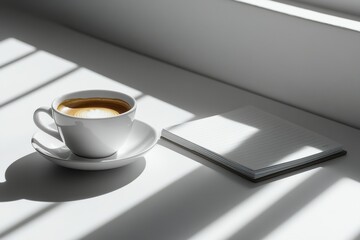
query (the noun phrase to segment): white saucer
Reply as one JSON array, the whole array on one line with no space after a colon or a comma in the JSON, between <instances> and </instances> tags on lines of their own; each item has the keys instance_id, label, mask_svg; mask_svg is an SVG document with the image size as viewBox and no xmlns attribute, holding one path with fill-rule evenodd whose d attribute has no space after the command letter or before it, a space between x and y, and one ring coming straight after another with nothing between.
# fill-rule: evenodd
<instances>
[{"instance_id":1,"label":"white saucer","mask_svg":"<svg viewBox=\"0 0 360 240\"><path fill-rule=\"evenodd\" d=\"M125 143L118 152L108 157L95 159L85 158L75 155L66 147L64 143L41 131L36 132L32 137L31 141L33 148L47 159L54 163L64 167L83 170L102 170L116 168L129 164L139 159L145 153L151 149L157 142L159 137L155 129L149 125L135 119L133 127L129 136Z\"/></svg>"}]
</instances>

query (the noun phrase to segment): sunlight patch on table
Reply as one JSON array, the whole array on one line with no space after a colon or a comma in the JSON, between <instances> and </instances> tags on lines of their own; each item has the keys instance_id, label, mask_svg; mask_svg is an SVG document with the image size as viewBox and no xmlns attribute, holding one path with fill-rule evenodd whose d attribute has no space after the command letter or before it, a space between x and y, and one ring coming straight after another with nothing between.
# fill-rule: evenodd
<instances>
[{"instance_id":1,"label":"sunlight patch on table","mask_svg":"<svg viewBox=\"0 0 360 240\"><path fill-rule=\"evenodd\" d=\"M268 235L265 239L269 240L294 239L325 239L329 240L348 239L354 239L359 234L360 224L360 183L354 180L346 178L341 179L299 211L284 223Z\"/></svg>"},{"instance_id":2,"label":"sunlight patch on table","mask_svg":"<svg viewBox=\"0 0 360 240\"><path fill-rule=\"evenodd\" d=\"M15 60L32 52L36 50L36 48L28 44L18 40L14 38L7 38L7 39L0 41L0 67L3 65Z\"/></svg>"},{"instance_id":3,"label":"sunlight patch on table","mask_svg":"<svg viewBox=\"0 0 360 240\"><path fill-rule=\"evenodd\" d=\"M275 182L269 183L257 193L253 195L245 201L235 207L190 238L192 240L215 239L228 239L254 219L282 198L289 192L294 189L307 179L319 172L321 168L316 169L300 174Z\"/></svg>"}]
</instances>

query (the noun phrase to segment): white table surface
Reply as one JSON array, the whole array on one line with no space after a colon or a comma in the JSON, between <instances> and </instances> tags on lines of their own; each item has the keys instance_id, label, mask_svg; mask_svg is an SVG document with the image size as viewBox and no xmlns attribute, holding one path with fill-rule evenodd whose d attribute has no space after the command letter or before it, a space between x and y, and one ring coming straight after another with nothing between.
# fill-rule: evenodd
<instances>
[{"instance_id":1,"label":"white table surface","mask_svg":"<svg viewBox=\"0 0 360 240\"><path fill-rule=\"evenodd\" d=\"M109 44L48 21L2 8L0 15L0 238L8 239L220 239L360 239L360 131L352 128L250 93ZM260 183L252 183L222 168L162 140L138 162L116 170L92 172L70 170L56 166L35 153L30 144L30 138L37 129L32 121L32 113L39 106L49 106L53 98L65 92L95 88L124 91L133 95L138 99L137 118L150 124L158 129L189 120L223 112L246 105L253 105L325 135L343 144L348 152L346 156L317 165L309 169Z\"/></svg>"}]
</instances>

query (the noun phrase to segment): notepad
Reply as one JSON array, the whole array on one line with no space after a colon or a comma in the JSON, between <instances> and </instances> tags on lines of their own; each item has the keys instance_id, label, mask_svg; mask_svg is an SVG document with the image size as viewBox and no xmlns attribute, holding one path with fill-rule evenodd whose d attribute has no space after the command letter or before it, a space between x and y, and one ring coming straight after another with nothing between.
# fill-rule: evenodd
<instances>
[{"instance_id":1,"label":"notepad","mask_svg":"<svg viewBox=\"0 0 360 240\"><path fill-rule=\"evenodd\" d=\"M262 180L322 161L346 154L342 145L328 138L264 111L251 106L247 106L222 114L188 122L167 128L162 130L162 137L203 156L232 169L251 180L256 181Z\"/></svg>"}]
</instances>

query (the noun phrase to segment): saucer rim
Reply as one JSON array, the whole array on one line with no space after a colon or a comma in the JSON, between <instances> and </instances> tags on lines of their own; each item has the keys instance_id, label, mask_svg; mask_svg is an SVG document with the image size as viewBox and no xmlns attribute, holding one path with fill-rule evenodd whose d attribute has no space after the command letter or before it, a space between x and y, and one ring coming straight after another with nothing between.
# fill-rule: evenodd
<instances>
[{"instance_id":1,"label":"saucer rim","mask_svg":"<svg viewBox=\"0 0 360 240\"><path fill-rule=\"evenodd\" d=\"M59 158L51 155L45 154L48 152L46 151L43 152L39 150L40 148L39 146L37 147L34 146L35 143L33 141L35 135L40 133L43 131L39 130L38 130L32 135L31 140L31 144L34 149L35 150L40 154L46 158L50 158L56 160L56 161L60 161L68 163L70 162L84 164L99 164L103 163L104 164L116 161L124 161L141 157L143 155L153 148L157 143L160 137L160 135L156 130L156 129L147 123L139 120L133 120L135 121L143 123L153 131L155 136L153 141L146 149L142 151L137 154L131 156L127 156L123 158L105 159L110 157L113 155L103 158L88 158L79 156L71 152L70 148L69 150L71 155L75 155L79 158L82 158L78 160L74 160ZM113 154L114 156L117 152Z\"/></svg>"}]
</instances>

